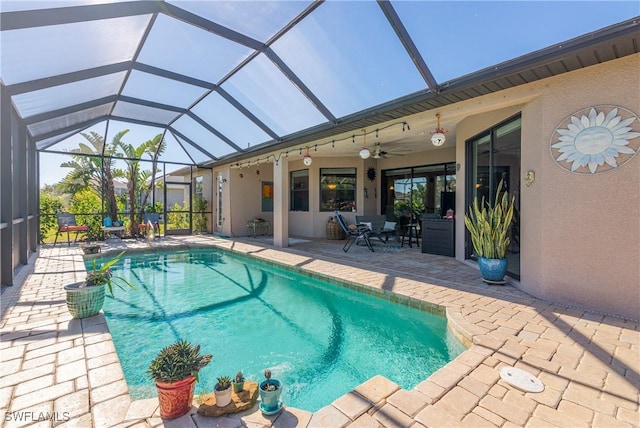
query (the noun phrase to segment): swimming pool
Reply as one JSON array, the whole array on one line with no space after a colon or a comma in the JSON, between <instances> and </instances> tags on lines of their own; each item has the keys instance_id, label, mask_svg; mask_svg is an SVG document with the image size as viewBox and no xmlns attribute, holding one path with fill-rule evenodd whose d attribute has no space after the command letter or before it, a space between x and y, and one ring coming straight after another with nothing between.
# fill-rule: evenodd
<instances>
[{"instance_id":1,"label":"swimming pool","mask_svg":"<svg viewBox=\"0 0 640 428\"><path fill-rule=\"evenodd\" d=\"M146 372L148 365L160 349L178 339L201 345L203 353L213 353L213 362L202 370L195 394L212 392L217 377L225 375L232 377L241 369L248 380L261 381L264 368L271 368L274 377L284 382L282 401L287 405L311 411L316 411L375 375L381 374L408 390L461 353L465 349L447 330L444 318L302 275L245 257L215 249L171 252L130 253L115 266L116 273L135 284L136 290L116 290L114 298L106 298L104 311L133 399L156 397L155 385Z\"/></svg>"}]
</instances>

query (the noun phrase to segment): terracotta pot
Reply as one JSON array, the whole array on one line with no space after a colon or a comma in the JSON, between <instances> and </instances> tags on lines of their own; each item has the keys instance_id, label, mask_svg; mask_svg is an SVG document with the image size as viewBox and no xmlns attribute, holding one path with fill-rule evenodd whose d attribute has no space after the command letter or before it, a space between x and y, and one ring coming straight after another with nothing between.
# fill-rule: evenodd
<instances>
[{"instance_id":1,"label":"terracotta pot","mask_svg":"<svg viewBox=\"0 0 640 428\"><path fill-rule=\"evenodd\" d=\"M195 379L192 375L182 380L176 381L172 383L168 383L156 381L156 385L158 393L160 408L160 416L165 419L174 419L184 415L191 409L195 386Z\"/></svg>"}]
</instances>

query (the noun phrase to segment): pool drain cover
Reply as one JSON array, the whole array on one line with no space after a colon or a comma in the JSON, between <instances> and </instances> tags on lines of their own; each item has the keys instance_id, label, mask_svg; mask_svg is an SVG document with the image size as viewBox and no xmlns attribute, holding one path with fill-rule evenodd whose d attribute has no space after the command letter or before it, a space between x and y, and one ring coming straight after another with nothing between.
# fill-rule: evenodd
<instances>
[{"instance_id":1,"label":"pool drain cover","mask_svg":"<svg viewBox=\"0 0 640 428\"><path fill-rule=\"evenodd\" d=\"M513 367L502 367L499 371L501 378L511 385L526 392L536 392L534 393L542 392L545 388L543 383L538 378L527 372L521 369Z\"/></svg>"}]
</instances>

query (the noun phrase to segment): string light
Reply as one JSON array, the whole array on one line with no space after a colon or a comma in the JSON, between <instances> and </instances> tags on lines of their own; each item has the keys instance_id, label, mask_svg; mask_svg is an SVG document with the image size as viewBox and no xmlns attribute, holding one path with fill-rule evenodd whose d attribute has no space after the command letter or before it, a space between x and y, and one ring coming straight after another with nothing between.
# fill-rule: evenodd
<instances>
[{"instance_id":1,"label":"string light","mask_svg":"<svg viewBox=\"0 0 640 428\"><path fill-rule=\"evenodd\" d=\"M297 150L299 155L302 156L303 150L306 150L307 156L310 146L294 148L278 153L277 155L273 154L269 155L265 158L259 158L242 162L237 162L231 167L240 168L249 167L253 165L259 165L259 161L266 162L270 162L273 157L274 165L278 165L282 154L284 154L285 158L288 158L289 154ZM363 132L362 137L364 138L363 149L359 154L362 158L362 153L366 145L366 136L375 133L377 139L379 135L379 131L398 125L402 125L402 131L404 132L411 129L407 122L403 121L404 122L396 122L386 126L378 128L369 132ZM335 143L348 140L350 139L353 144L355 144L355 134L337 140L335 139L322 143L313 144L314 153L320 148L327 145L331 145L331 148L335 148ZM312 163L311 156L309 156L309 165ZM367 149L370 157L371 152ZM302 162L305 162L304 157Z\"/></svg>"}]
</instances>

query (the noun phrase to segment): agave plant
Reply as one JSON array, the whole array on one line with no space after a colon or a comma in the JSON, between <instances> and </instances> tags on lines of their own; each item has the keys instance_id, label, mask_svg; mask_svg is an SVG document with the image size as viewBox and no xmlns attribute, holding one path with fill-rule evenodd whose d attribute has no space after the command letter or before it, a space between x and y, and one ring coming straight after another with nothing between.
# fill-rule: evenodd
<instances>
[{"instance_id":1,"label":"agave plant","mask_svg":"<svg viewBox=\"0 0 640 428\"><path fill-rule=\"evenodd\" d=\"M223 391L227 389L231 386L231 381L230 377L227 376L217 377L217 383L215 387L215 389L219 391Z\"/></svg>"},{"instance_id":2,"label":"agave plant","mask_svg":"<svg viewBox=\"0 0 640 428\"><path fill-rule=\"evenodd\" d=\"M509 228L513 218L515 201L515 197L509 198L508 192L504 191L496 195L496 202L493 206L484 200L484 196L480 203L476 195L469 211L464 217L465 224L470 233L474 249L476 253L479 257L494 259L501 259L506 257L506 252L511 240L509 234ZM503 189L503 183L502 180L497 189Z\"/></svg>"},{"instance_id":3,"label":"agave plant","mask_svg":"<svg viewBox=\"0 0 640 428\"><path fill-rule=\"evenodd\" d=\"M184 340L179 340L173 344L162 349L149 366L148 372L154 380L168 383L178 381L184 379L190 375L194 376L198 380L198 371L210 363L212 356L211 354L203 355L200 354L200 345L192 345Z\"/></svg>"}]
</instances>

